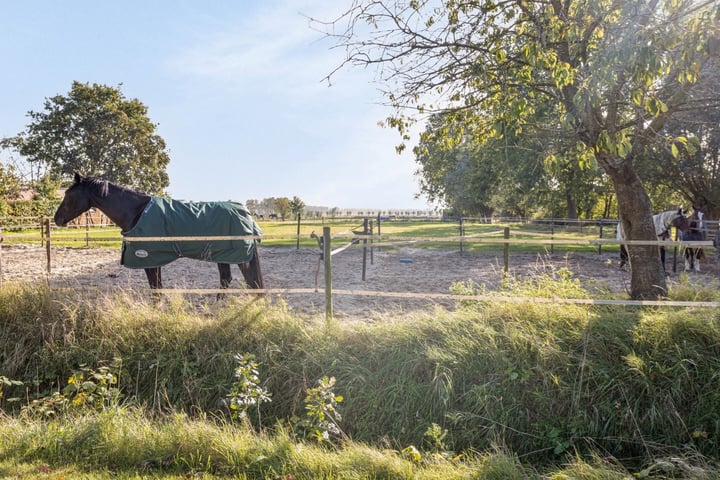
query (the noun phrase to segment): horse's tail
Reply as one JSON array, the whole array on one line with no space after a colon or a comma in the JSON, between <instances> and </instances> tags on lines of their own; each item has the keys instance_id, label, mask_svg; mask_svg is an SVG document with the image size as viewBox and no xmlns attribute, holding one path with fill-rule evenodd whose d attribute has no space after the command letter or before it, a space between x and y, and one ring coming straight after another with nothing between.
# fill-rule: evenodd
<instances>
[{"instance_id":1,"label":"horse's tail","mask_svg":"<svg viewBox=\"0 0 720 480\"><path fill-rule=\"evenodd\" d=\"M250 262L250 267L254 274L254 288L260 289L264 289L264 282L262 273L261 266L259 251L257 242L254 242L254 253L252 258Z\"/></svg>"},{"instance_id":2,"label":"horse's tail","mask_svg":"<svg viewBox=\"0 0 720 480\"><path fill-rule=\"evenodd\" d=\"M239 266L245 280L249 288L254 289L264 289L264 283L260 263L259 253L256 240L253 244L253 249L252 256L248 262L240 263Z\"/></svg>"}]
</instances>

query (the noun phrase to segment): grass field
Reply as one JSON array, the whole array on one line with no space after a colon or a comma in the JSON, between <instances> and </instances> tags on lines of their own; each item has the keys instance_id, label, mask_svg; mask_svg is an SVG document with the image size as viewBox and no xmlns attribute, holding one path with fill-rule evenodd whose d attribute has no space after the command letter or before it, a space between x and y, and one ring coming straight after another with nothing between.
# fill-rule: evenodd
<instances>
[{"instance_id":1,"label":"grass field","mask_svg":"<svg viewBox=\"0 0 720 480\"><path fill-rule=\"evenodd\" d=\"M503 245L496 242L503 238L503 228L510 228L510 239L527 241L538 240L546 242L552 239L564 242L578 241L577 245L567 243L552 245L545 243L525 243L518 247L524 251L541 253L551 248L568 252L591 252L599 250L597 246L588 245L586 241L600 238L599 227L555 227L553 231L545 224L513 223L492 224L468 223L464 224L464 235L461 241L458 222L403 220L382 222L380 226L381 237L372 241L388 243L403 243L412 242L414 246L440 248L462 248L468 251L481 251L496 252L503 249ZM345 244L355 235L364 232L362 219L325 221L317 220L302 220L298 234L297 222L279 222L265 221L260 223L263 233L263 244L270 246L298 246L302 248L317 248L317 241L310 237L311 233L322 236L324 227L330 226L335 247ZM56 246L87 246L93 248L119 248L121 241L120 229L110 227L89 229L82 228L53 228L51 234L52 244ZM41 242L42 236L39 229L5 232L5 244ZM612 240L614 236L613 226L606 226L603 232L603 238ZM603 245L603 251L618 252L618 245ZM373 234L377 235L377 222L374 223Z\"/></svg>"}]
</instances>

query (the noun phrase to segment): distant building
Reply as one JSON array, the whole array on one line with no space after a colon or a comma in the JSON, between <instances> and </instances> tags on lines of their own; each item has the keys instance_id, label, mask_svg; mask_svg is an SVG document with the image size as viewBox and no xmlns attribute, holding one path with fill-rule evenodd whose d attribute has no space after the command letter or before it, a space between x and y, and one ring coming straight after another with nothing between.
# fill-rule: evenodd
<instances>
[{"instance_id":1,"label":"distant building","mask_svg":"<svg viewBox=\"0 0 720 480\"><path fill-rule=\"evenodd\" d=\"M339 217L372 217L374 218L379 216L383 219L406 218L411 217L415 218L426 217L439 218L442 214L432 209L374 209L329 207L313 206L307 206L305 209L305 216L318 216L334 218Z\"/></svg>"}]
</instances>

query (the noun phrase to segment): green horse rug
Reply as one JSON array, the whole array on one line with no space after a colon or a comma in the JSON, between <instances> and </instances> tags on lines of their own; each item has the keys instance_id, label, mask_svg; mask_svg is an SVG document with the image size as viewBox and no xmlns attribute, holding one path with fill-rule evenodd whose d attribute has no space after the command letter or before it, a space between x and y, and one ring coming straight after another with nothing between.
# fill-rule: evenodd
<instances>
[{"instance_id":1,"label":"green horse rug","mask_svg":"<svg viewBox=\"0 0 720 480\"><path fill-rule=\"evenodd\" d=\"M255 239L219 240L196 240L144 241L136 239L151 237L182 237L245 236L260 237L262 233L260 228L254 221L249 212L242 204L233 202L183 202L153 195L136 224L129 230L122 233L124 237L122 249L121 264L129 268L151 268L163 266L179 258L184 257L217 263L239 264L251 261L255 251Z\"/></svg>"}]
</instances>

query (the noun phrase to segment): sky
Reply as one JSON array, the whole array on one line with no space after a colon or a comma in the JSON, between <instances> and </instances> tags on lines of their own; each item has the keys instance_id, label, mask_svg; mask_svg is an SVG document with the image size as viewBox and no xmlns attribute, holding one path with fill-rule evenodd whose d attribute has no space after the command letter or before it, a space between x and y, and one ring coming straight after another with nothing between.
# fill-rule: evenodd
<instances>
[{"instance_id":1,"label":"sky","mask_svg":"<svg viewBox=\"0 0 720 480\"><path fill-rule=\"evenodd\" d=\"M177 199L200 201L261 199L271 197L300 197L306 205L366 209L428 209L425 198L416 199L419 189L411 147L399 156L395 150L401 139L396 131L377 124L394 112L383 104L373 70L345 67L329 83L323 79L342 62L344 52L309 25L308 17L331 21L350 5L351 0L218 0L211 2L180 0L104 2L81 0L67 2L30 0L21 2L4 2L0 21L0 138L19 134L30 122L27 111L42 111L45 98L69 94L73 81L118 87L127 99L139 99L148 109L148 116L165 142L170 156L168 194Z\"/></svg>"}]
</instances>

